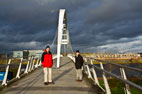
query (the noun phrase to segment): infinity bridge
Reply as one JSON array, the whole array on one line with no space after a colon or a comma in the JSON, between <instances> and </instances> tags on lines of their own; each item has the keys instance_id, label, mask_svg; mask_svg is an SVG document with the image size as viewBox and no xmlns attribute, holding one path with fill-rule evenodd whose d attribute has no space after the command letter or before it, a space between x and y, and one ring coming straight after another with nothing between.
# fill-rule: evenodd
<instances>
[{"instance_id":1,"label":"infinity bridge","mask_svg":"<svg viewBox=\"0 0 142 94\"><path fill-rule=\"evenodd\" d=\"M71 45L67 23L67 18L65 9L61 9L59 13L58 29L53 41L51 45L51 49L54 54L53 55L54 66L53 67L53 78L54 84L52 85L44 85L43 80L43 69L41 66L41 57L35 57L33 56L26 59L21 58L18 63L18 64L13 63L15 59L13 58L9 58L8 63L9 64L0 66L0 69L4 69L5 73L4 78L0 86L0 94L114 94L111 89L111 87L108 81L112 79L108 79L108 75L116 79L122 83L123 85L124 90L124 94L142 94L142 86L139 85L129 80L128 81L126 70L130 70L136 72L134 73L142 75L142 70L137 68L129 67L125 65L117 64L113 62L104 61L89 57L83 57L85 61L82 69L83 71L84 79L83 77L83 82L77 82L76 79L76 73L74 63L75 61L74 52ZM103 66L106 64L108 64L114 67L117 67L120 71L120 75L110 71ZM8 80L8 77L10 70L15 70L13 67L16 68L16 71L15 77L11 80ZM131 92L131 88L133 88L139 91L139 93L133 93ZM103 82L103 86L101 83L99 79L101 78L98 75L100 75ZM93 63L94 61L98 62L98 65L97 65Z\"/></svg>"}]
</instances>

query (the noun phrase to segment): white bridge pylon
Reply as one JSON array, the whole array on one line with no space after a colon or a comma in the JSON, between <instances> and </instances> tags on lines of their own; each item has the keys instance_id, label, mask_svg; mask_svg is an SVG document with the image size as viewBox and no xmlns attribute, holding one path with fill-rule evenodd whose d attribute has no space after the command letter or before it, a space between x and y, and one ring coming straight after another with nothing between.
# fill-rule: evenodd
<instances>
[{"instance_id":1,"label":"white bridge pylon","mask_svg":"<svg viewBox=\"0 0 142 94\"><path fill-rule=\"evenodd\" d=\"M61 67L60 66L60 63L61 49L62 44L67 45L67 47L68 47L70 43L69 40L69 34L67 24L67 18L65 9L60 9L59 12L58 28L58 33L57 48L57 68Z\"/></svg>"}]
</instances>

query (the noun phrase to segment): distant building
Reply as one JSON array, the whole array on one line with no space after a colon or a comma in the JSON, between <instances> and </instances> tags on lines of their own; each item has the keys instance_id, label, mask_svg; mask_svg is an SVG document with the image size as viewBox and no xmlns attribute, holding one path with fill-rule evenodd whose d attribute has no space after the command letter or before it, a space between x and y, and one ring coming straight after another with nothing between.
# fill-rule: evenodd
<instances>
[{"instance_id":1,"label":"distant building","mask_svg":"<svg viewBox=\"0 0 142 94\"><path fill-rule=\"evenodd\" d=\"M29 56L41 57L41 56L43 52L43 50L29 50Z\"/></svg>"},{"instance_id":2,"label":"distant building","mask_svg":"<svg viewBox=\"0 0 142 94\"><path fill-rule=\"evenodd\" d=\"M16 58L22 58L23 56L23 51L13 51L13 57Z\"/></svg>"},{"instance_id":3,"label":"distant building","mask_svg":"<svg viewBox=\"0 0 142 94\"><path fill-rule=\"evenodd\" d=\"M26 50L22 51L13 51L13 57L16 58L28 58L30 56L41 57L41 56L43 52L43 50Z\"/></svg>"},{"instance_id":4,"label":"distant building","mask_svg":"<svg viewBox=\"0 0 142 94\"><path fill-rule=\"evenodd\" d=\"M139 54L135 53L126 53L122 54L116 53L96 53L91 56L92 57L93 57L97 59L136 59L140 58Z\"/></svg>"}]
</instances>

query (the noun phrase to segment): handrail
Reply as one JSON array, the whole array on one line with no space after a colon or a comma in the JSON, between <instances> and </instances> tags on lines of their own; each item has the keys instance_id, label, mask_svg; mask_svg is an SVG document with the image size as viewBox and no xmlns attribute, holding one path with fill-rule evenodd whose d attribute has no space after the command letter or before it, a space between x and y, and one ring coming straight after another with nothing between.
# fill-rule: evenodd
<instances>
[{"instance_id":1,"label":"handrail","mask_svg":"<svg viewBox=\"0 0 142 94\"><path fill-rule=\"evenodd\" d=\"M118 76L115 74L108 71L102 69L97 66L93 65L95 68L103 72L105 72L105 73L110 75L123 82L133 87L142 91L142 87L128 80L123 79L122 77Z\"/></svg>"},{"instance_id":2,"label":"handrail","mask_svg":"<svg viewBox=\"0 0 142 94\"><path fill-rule=\"evenodd\" d=\"M24 58L21 58L20 63L10 63L12 62L12 58L11 60L10 58L8 64L2 65L1 64L0 68L6 67L4 79L3 78L2 84L3 86L7 86L7 78L9 70L9 68L13 65L17 65L18 67L17 68L17 72L16 77L13 78L13 79L16 78L20 79L22 66L24 60L25 62L25 60L22 59ZM34 68L29 70L33 70L38 67L34 67L35 65L34 63L32 67ZM25 72L22 74L27 74ZM26 61L28 61L32 59L30 59ZM34 59L34 58L35 57L31 58ZM29 63L31 63L30 61ZM39 62L40 62L40 61L39 60ZM40 64L38 66L41 64L37 63ZM27 64L26 65L27 67ZM28 73L28 72L27 71L27 73ZM11 80L12 80L12 79L11 79Z\"/></svg>"},{"instance_id":3,"label":"handrail","mask_svg":"<svg viewBox=\"0 0 142 94\"><path fill-rule=\"evenodd\" d=\"M87 58L91 59L101 62L107 63L112 65L116 65L114 66L125 68L131 70L142 72L142 70L140 69L127 66L119 64L113 63L109 61L106 61L97 59L90 57L83 57L85 58L89 59Z\"/></svg>"},{"instance_id":4,"label":"handrail","mask_svg":"<svg viewBox=\"0 0 142 94\"><path fill-rule=\"evenodd\" d=\"M99 60L97 59L93 59L100 62L102 62L107 63L112 65L116 65L114 66L125 68L131 70L142 72L142 70L137 68L135 68L123 65L114 63L107 61ZM91 59L92 59L92 58L91 57Z\"/></svg>"},{"instance_id":5,"label":"handrail","mask_svg":"<svg viewBox=\"0 0 142 94\"><path fill-rule=\"evenodd\" d=\"M26 60L27 61L25 70L24 71L22 75L21 72L23 61L26 61L24 60L26 59L21 58L20 63L17 64L16 62L16 64L14 63L11 64L11 60L13 59L9 59L9 60L8 64L0 66L0 68L5 67L6 67L6 71L4 72L6 72L3 80L2 83L3 86L7 86L8 82L7 83L7 78L10 66L13 65L18 65L18 67L16 77L15 77L12 79L18 78L16 79L21 79L19 78L23 75L25 75L33 71L39 67L41 66L41 59L36 57L32 57L34 56L30 57L29 56L28 60ZM57 58L55 54L52 59L56 59Z\"/></svg>"},{"instance_id":6,"label":"handrail","mask_svg":"<svg viewBox=\"0 0 142 94\"><path fill-rule=\"evenodd\" d=\"M126 72L125 74L124 68L127 69L139 72L142 72L142 70L140 69L138 69L131 67L123 65L110 62L96 59L95 58L85 57L83 58L85 58L85 62L87 62L84 66L83 71L84 69L85 74L86 72L88 76L88 78L94 79L93 80L95 83L97 85L101 88L98 82L98 79L95 69L100 70L102 73L102 75L105 87L106 94L111 94L110 88L106 77L105 74L107 74L117 79L118 80L119 80L125 84L125 88L124 90L126 94L131 94L129 87L130 86L131 86L137 89L138 90L142 91L142 87L128 80L127 79ZM106 70L103 68L103 64L101 63L105 62L106 64L110 64L115 66L120 67L121 76L119 76ZM94 60L95 60L99 62L100 66L101 67L96 66L92 61ZM75 59L74 55L68 55L68 57L72 59L74 62L75 60ZM89 61L91 61L91 63L89 65Z\"/></svg>"}]
</instances>

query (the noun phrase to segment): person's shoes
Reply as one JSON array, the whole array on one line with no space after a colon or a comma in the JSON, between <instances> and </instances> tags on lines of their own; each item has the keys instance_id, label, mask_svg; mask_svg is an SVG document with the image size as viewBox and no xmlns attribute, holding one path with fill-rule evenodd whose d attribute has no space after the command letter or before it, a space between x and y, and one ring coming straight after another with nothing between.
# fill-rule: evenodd
<instances>
[{"instance_id":1,"label":"person's shoes","mask_svg":"<svg viewBox=\"0 0 142 94\"><path fill-rule=\"evenodd\" d=\"M82 82L82 80L75 80L78 82Z\"/></svg>"},{"instance_id":2,"label":"person's shoes","mask_svg":"<svg viewBox=\"0 0 142 94\"><path fill-rule=\"evenodd\" d=\"M54 84L54 82L48 82L48 84Z\"/></svg>"},{"instance_id":3,"label":"person's shoes","mask_svg":"<svg viewBox=\"0 0 142 94\"><path fill-rule=\"evenodd\" d=\"M79 80L79 82L82 82L82 80Z\"/></svg>"},{"instance_id":4,"label":"person's shoes","mask_svg":"<svg viewBox=\"0 0 142 94\"><path fill-rule=\"evenodd\" d=\"M44 85L48 85L49 83L48 82L44 82Z\"/></svg>"}]
</instances>

